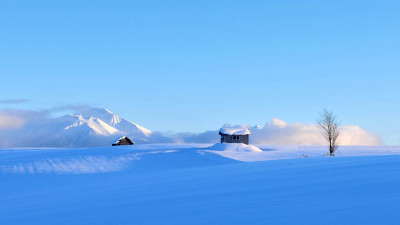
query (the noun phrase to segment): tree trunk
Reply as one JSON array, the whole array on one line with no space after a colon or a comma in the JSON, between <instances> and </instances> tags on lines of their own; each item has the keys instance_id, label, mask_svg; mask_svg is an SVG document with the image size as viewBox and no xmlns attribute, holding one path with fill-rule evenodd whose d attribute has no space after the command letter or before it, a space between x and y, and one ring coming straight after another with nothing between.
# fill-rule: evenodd
<instances>
[{"instance_id":1,"label":"tree trunk","mask_svg":"<svg viewBox=\"0 0 400 225\"><path fill-rule=\"evenodd\" d=\"M330 150L330 156L334 156L334 149L331 145Z\"/></svg>"}]
</instances>

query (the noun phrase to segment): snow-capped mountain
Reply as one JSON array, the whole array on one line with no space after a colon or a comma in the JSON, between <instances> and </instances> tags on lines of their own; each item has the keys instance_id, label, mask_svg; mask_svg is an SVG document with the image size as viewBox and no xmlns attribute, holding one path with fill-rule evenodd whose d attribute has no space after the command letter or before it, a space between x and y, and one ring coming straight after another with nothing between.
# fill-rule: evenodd
<instances>
[{"instance_id":1,"label":"snow-capped mountain","mask_svg":"<svg viewBox=\"0 0 400 225\"><path fill-rule=\"evenodd\" d=\"M93 117L85 118L81 115L70 115L69 117L73 118L77 118L76 119L74 123L64 128L66 130L71 131L69 130L74 130L75 132L80 131L86 132L90 135L98 135L107 136L116 134L120 133L120 131L101 120L97 118Z\"/></svg>"},{"instance_id":2,"label":"snow-capped mountain","mask_svg":"<svg viewBox=\"0 0 400 225\"><path fill-rule=\"evenodd\" d=\"M109 110L104 108L90 108L80 113L69 115L62 117L65 121L63 124L63 131L59 130L60 134L59 135L70 140L73 146L95 146L110 145L114 139L123 136L127 136L137 143L147 143L152 132L149 130L141 126L127 120L113 113Z\"/></svg>"},{"instance_id":3,"label":"snow-capped mountain","mask_svg":"<svg viewBox=\"0 0 400 225\"><path fill-rule=\"evenodd\" d=\"M106 146L111 146L114 140L127 135L134 143L150 143L150 138L157 137L157 133L154 136L153 132L139 125L129 121L111 112L110 110L102 108L90 108L80 112L55 118L44 118L32 120L28 122L20 129L10 129L6 132L0 133L0 147L83 147Z\"/></svg>"},{"instance_id":4,"label":"snow-capped mountain","mask_svg":"<svg viewBox=\"0 0 400 225\"><path fill-rule=\"evenodd\" d=\"M152 133L153 132L139 125L129 121L113 113L109 110L105 108L91 108L86 110L79 115L77 115L83 118L95 118L105 123L121 132L125 134L135 134L141 136L149 137Z\"/></svg>"}]
</instances>

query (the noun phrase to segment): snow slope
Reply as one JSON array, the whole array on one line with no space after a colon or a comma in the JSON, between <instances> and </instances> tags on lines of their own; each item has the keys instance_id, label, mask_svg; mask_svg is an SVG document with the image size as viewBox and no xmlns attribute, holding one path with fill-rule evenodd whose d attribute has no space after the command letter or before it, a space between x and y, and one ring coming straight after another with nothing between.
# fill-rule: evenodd
<instances>
[{"instance_id":1,"label":"snow slope","mask_svg":"<svg viewBox=\"0 0 400 225\"><path fill-rule=\"evenodd\" d=\"M147 145L73 149L0 149L0 224L247 224L398 224L400 216L397 212L400 208L400 147L342 147L338 153L339 157L324 157L325 148L317 146L306 147L298 146L245 146L232 144L204 145L151 144Z\"/></svg>"},{"instance_id":2,"label":"snow slope","mask_svg":"<svg viewBox=\"0 0 400 225\"><path fill-rule=\"evenodd\" d=\"M121 133L120 131L101 120L93 117L85 118L81 115L72 115L69 117L76 117L76 121L72 124L64 128L66 130L73 132L77 132L82 134L86 133L90 135L101 135L106 136ZM73 130L75 131L70 131Z\"/></svg>"},{"instance_id":3,"label":"snow slope","mask_svg":"<svg viewBox=\"0 0 400 225\"><path fill-rule=\"evenodd\" d=\"M107 124L124 133L130 134L134 134L147 137L151 135L152 133L153 132L139 125L129 121L115 114L109 110L105 108L91 108L82 112L80 115L84 117L90 117L94 116L103 121Z\"/></svg>"}]
</instances>

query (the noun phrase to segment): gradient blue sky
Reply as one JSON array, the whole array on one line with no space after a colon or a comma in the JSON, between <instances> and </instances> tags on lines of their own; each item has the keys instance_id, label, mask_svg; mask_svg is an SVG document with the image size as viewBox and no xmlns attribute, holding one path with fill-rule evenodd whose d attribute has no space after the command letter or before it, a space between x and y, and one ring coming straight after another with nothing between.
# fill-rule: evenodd
<instances>
[{"instance_id":1,"label":"gradient blue sky","mask_svg":"<svg viewBox=\"0 0 400 225\"><path fill-rule=\"evenodd\" d=\"M275 117L290 122L314 123L318 113L325 107L334 110L344 124L355 124L381 136L386 144L400 144L400 25L400 1L168 1L19 1L0 1L0 100L19 99L31 99L17 104L0 104L0 108L43 109L71 104L89 105L106 107L118 114L150 129L164 131L200 131L218 129L223 123L261 125Z\"/></svg>"}]
</instances>

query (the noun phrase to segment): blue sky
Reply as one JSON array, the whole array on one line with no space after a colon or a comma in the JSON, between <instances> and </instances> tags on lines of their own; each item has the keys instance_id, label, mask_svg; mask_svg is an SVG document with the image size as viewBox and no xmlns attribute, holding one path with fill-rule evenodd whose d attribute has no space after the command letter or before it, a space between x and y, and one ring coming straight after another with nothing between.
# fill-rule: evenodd
<instances>
[{"instance_id":1,"label":"blue sky","mask_svg":"<svg viewBox=\"0 0 400 225\"><path fill-rule=\"evenodd\" d=\"M171 131L194 131L214 130L224 123L262 125L274 117L290 122L314 123L318 114L324 107L334 110L344 124L355 124L381 136L386 144L400 144L400 106L398 102L400 90L400 16L398 12L400 5L397 1L175 1L1 1L0 6L0 100L29 99L18 104L0 104L0 108L20 108L37 110L66 105L88 105L106 107L118 114L152 130Z\"/></svg>"}]
</instances>

